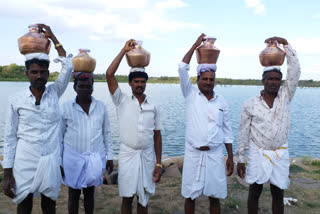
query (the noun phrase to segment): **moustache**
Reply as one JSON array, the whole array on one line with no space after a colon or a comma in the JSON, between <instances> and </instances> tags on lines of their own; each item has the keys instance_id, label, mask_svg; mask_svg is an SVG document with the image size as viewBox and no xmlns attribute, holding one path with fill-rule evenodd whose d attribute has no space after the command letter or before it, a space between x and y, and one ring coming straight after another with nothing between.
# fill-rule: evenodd
<instances>
[{"instance_id":1,"label":"moustache","mask_svg":"<svg viewBox=\"0 0 320 214\"><path fill-rule=\"evenodd\" d=\"M142 89L143 91L143 87L138 87L135 89Z\"/></svg>"}]
</instances>

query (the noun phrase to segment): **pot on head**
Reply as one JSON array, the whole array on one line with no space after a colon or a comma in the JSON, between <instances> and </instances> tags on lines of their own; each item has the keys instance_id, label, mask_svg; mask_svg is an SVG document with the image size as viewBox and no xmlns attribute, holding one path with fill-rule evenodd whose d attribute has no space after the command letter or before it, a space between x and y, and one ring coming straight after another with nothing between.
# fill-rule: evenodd
<instances>
[{"instance_id":1,"label":"pot on head","mask_svg":"<svg viewBox=\"0 0 320 214\"><path fill-rule=\"evenodd\" d=\"M51 42L45 36L43 32L40 32L40 30L37 25L33 24L35 25L29 25L29 32L23 36L18 39L18 44L20 53L24 55L26 54L35 53L44 53L49 54L51 46Z\"/></svg>"},{"instance_id":2,"label":"pot on head","mask_svg":"<svg viewBox=\"0 0 320 214\"><path fill-rule=\"evenodd\" d=\"M286 54L285 53L279 46L277 41L273 41L268 43L267 46L259 55L260 62L262 66L280 66L283 64L285 57Z\"/></svg>"},{"instance_id":3,"label":"pot on head","mask_svg":"<svg viewBox=\"0 0 320 214\"><path fill-rule=\"evenodd\" d=\"M198 64L216 64L218 58L221 51L214 46L214 42L216 41L216 38L210 37L205 37L205 40L201 46L197 48L196 55Z\"/></svg>"},{"instance_id":4,"label":"pot on head","mask_svg":"<svg viewBox=\"0 0 320 214\"><path fill-rule=\"evenodd\" d=\"M150 53L141 47L142 43L142 41L136 41L136 44L135 44L133 49L127 52L126 55L127 62L130 67L145 67L149 65L150 59Z\"/></svg>"},{"instance_id":5,"label":"pot on head","mask_svg":"<svg viewBox=\"0 0 320 214\"><path fill-rule=\"evenodd\" d=\"M77 72L84 72L91 73L94 71L96 64L96 60L90 56L89 55L90 50L88 49L79 49L79 54L73 58L72 57L72 62L74 67L74 71Z\"/></svg>"}]
</instances>

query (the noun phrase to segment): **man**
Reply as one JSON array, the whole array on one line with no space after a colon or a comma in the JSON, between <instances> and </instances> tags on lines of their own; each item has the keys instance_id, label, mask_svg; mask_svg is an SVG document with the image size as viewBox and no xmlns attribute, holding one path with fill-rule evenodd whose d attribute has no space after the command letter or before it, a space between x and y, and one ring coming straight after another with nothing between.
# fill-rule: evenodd
<instances>
[{"instance_id":1,"label":"man","mask_svg":"<svg viewBox=\"0 0 320 214\"><path fill-rule=\"evenodd\" d=\"M106 74L109 90L112 96L112 99L117 109L117 116L119 121L120 137L119 170L118 180L119 186L119 193L122 198L121 213L123 214L132 213L132 201L135 194L138 198L137 211L138 214L147 213L148 209L147 205L150 195L155 193L155 183L160 182L162 143L160 130L161 128L159 110L144 93L148 76L143 68L133 68L129 75L129 82L132 92L131 96L124 94L119 87L116 79L114 75L124 55L133 48L136 41L132 39L126 42L125 46L111 64L107 70Z\"/></svg>"},{"instance_id":2,"label":"man","mask_svg":"<svg viewBox=\"0 0 320 214\"><path fill-rule=\"evenodd\" d=\"M214 92L216 67L216 64L199 64L197 71L197 82L198 88L192 87L189 77L188 72L190 68L189 64L192 56L197 47L199 47L205 36L203 33L187 53L179 65L179 72L181 89L186 102L186 138L182 182L182 194L185 199L185 214L195 213L195 199L201 195L209 196L210 206L210 213L220 213L220 205L219 198L226 198L227 194L227 186L225 172L223 148L224 143L228 153L227 163L227 175L230 176L233 171L233 162L232 145L233 139L230 121L229 108L224 98L220 95Z\"/></svg>"},{"instance_id":3,"label":"man","mask_svg":"<svg viewBox=\"0 0 320 214\"><path fill-rule=\"evenodd\" d=\"M113 167L113 156L111 134L107 110L105 104L91 96L93 91L93 73L73 72L74 82L74 89L77 94L75 99L67 102L62 105L63 128L64 137L63 144L63 156L64 182L69 188L68 210L70 214L77 214L79 209L79 200L82 188L84 196L84 208L86 214L94 214L94 196L95 186L100 186L103 182L102 176L106 167L111 174ZM106 154L108 159L106 164Z\"/></svg>"},{"instance_id":4,"label":"man","mask_svg":"<svg viewBox=\"0 0 320 214\"><path fill-rule=\"evenodd\" d=\"M60 169L61 160L60 151L61 133L60 128L61 117L58 104L59 99L67 87L73 68L71 60L68 56L66 59L66 53L63 47L56 38L49 27L43 24L38 24L38 26L54 44L59 56L57 60L62 63L62 68L58 78L54 83L46 87L46 84L49 77L49 56L42 53L35 53L26 55L26 71L25 73L29 80L30 84L29 88L12 96L9 102L8 115L6 123L4 149L4 158L3 163L4 173L3 188L5 195L10 196L17 205L17 213L31 213L33 197L41 195L41 207L44 213L55 213L56 201L59 193L59 189L62 181Z\"/></svg>"},{"instance_id":5,"label":"man","mask_svg":"<svg viewBox=\"0 0 320 214\"><path fill-rule=\"evenodd\" d=\"M285 85L280 88L281 84L282 74L280 70L280 66L265 67L262 77L262 82L264 86L264 90L257 96L245 102L242 108L239 127L238 140L238 147L236 151L238 158L237 170L240 177L250 184L249 188L248 203L248 214L258 213L258 201L263 188L263 183L270 183L270 187L272 198L272 209L273 213L284 213L284 208L283 201L284 191L289 185L289 161L288 146L287 142L289 130L289 106L298 85L300 74L300 65L295 52L288 43L287 40L279 37L273 37L264 41L267 43L276 41L283 45L286 53L287 61L287 75ZM246 170L244 160L246 149L249 150Z\"/></svg>"}]
</instances>

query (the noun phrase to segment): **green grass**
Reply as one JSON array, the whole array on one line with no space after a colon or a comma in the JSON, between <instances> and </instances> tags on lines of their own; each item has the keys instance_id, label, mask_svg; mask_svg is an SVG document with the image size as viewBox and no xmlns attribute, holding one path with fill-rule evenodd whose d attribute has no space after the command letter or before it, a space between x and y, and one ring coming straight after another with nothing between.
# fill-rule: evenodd
<instances>
[{"instance_id":1,"label":"green grass","mask_svg":"<svg viewBox=\"0 0 320 214\"><path fill-rule=\"evenodd\" d=\"M241 203L242 202L238 199L234 197L233 196L232 194L228 196L226 200L225 199L223 203L224 205L224 206L229 208L232 209L238 209Z\"/></svg>"},{"instance_id":2,"label":"green grass","mask_svg":"<svg viewBox=\"0 0 320 214\"><path fill-rule=\"evenodd\" d=\"M305 172L307 171L301 167L297 165L292 164L294 165L292 165L291 163L290 168L290 173L294 173Z\"/></svg>"}]
</instances>

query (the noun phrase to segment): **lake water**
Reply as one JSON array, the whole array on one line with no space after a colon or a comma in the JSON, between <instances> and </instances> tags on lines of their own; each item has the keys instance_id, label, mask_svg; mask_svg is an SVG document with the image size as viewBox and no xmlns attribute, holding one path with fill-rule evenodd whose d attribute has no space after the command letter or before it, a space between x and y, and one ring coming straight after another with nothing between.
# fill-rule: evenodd
<instances>
[{"instance_id":1,"label":"lake water","mask_svg":"<svg viewBox=\"0 0 320 214\"><path fill-rule=\"evenodd\" d=\"M298 88L291 104L291 125L289 139L288 141L290 156L294 157L299 156L305 156L320 157L320 88ZM179 84L147 84L146 94L152 98L156 104L160 104L163 128L162 132L163 146L163 155L170 156L180 156L184 154L185 117L184 113L185 109L184 104L184 99L181 93ZM236 138L242 103L249 98L258 94L262 88L261 86L216 86L215 91L225 97L229 104L231 112L232 126L235 139L233 146L234 150L236 147ZM94 86L94 97L103 101L107 104L112 133L112 138L114 142L114 151L117 156L119 149L119 134L115 108L112 102L105 82L97 82ZM26 89L30 84L27 82L0 82L0 94L1 98L0 103L0 154L2 152L5 118L8 101L9 96L17 91ZM66 91L60 101L63 102L69 99L74 99L75 93L73 90L73 83L70 83ZM124 92L130 94L131 90L127 83L120 83L119 85Z\"/></svg>"}]
</instances>

